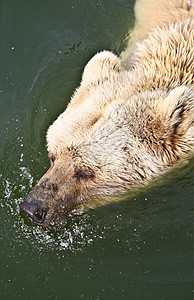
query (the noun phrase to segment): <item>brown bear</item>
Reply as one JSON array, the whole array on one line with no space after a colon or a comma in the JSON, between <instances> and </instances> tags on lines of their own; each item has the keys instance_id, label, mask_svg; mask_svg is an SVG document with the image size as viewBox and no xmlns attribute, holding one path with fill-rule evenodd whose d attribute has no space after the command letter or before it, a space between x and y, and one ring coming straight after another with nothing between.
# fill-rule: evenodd
<instances>
[{"instance_id":1,"label":"brown bear","mask_svg":"<svg viewBox=\"0 0 194 300\"><path fill-rule=\"evenodd\" d=\"M104 51L95 55L88 63L84 70L80 86L74 94L67 108L49 128L47 133L48 153L51 163L51 167L41 179L21 205L21 210L25 212L35 223L47 226L55 223L58 218L72 211L93 201L103 202L102 196L111 201L111 195L119 195L140 185L145 184L151 179L167 170L181 159L192 153L194 146L194 20L194 3L189 0L138 0L135 6L136 22L132 38L125 52L121 54L121 59L108 51Z\"/></svg>"}]
</instances>

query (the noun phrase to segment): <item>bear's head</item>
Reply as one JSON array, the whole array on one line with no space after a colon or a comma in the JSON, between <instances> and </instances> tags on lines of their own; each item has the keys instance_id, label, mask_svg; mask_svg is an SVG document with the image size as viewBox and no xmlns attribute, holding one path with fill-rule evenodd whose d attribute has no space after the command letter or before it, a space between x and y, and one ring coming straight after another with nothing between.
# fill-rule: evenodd
<instances>
[{"instance_id":1,"label":"bear's head","mask_svg":"<svg viewBox=\"0 0 194 300\"><path fill-rule=\"evenodd\" d=\"M145 91L141 92L135 88L134 74L122 68L119 58L105 50L93 57L86 66L83 75L81 85L74 94L67 108L50 127L47 134L48 151L51 167L32 190L25 201L21 204L21 208L35 223L47 226L53 224L62 216L73 211L81 206L87 205L92 201L100 201L101 196L111 200L110 196L125 192L136 186L145 182L159 173L189 152L193 146L193 120L194 94L193 90L185 86L178 87L171 91Z\"/></svg>"}]
</instances>

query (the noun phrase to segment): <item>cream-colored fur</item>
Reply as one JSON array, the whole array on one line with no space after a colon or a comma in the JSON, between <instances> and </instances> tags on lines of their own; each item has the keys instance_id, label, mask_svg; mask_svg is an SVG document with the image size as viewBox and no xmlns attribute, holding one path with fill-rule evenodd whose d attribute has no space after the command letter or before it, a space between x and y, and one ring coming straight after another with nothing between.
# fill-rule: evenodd
<instances>
[{"instance_id":1,"label":"cream-colored fur","mask_svg":"<svg viewBox=\"0 0 194 300\"><path fill-rule=\"evenodd\" d=\"M60 153L64 146L69 146L73 143L79 142L87 136L95 123L104 113L108 105L114 102L116 106L117 101L122 99L127 100L133 93L149 90L149 91L160 89L167 91L179 86L184 85L194 88L193 74L194 70L194 53L193 49L194 39L194 18L189 18L183 21L172 23L164 27L158 27L144 40L136 43L136 48L123 62L111 52L105 51L95 55L86 66L82 78L81 84L73 96L72 99L65 112L61 114L48 131L47 137L48 145L48 151L55 154Z\"/></svg>"},{"instance_id":2,"label":"cream-colored fur","mask_svg":"<svg viewBox=\"0 0 194 300\"><path fill-rule=\"evenodd\" d=\"M121 56L122 60L109 51L104 51L95 55L88 63L84 70L80 86L75 92L67 108L49 128L47 135L48 150L52 165L50 170L44 175L29 196L28 204L36 200L37 206L44 205L47 209L46 223L48 223L60 214L64 214L81 204L85 204L97 195L110 195L127 191L136 186L144 183L162 173L181 159L193 152L194 146L194 10L193 0L137 0L135 7L136 25L127 49Z\"/></svg>"},{"instance_id":3,"label":"cream-colored fur","mask_svg":"<svg viewBox=\"0 0 194 300\"><path fill-rule=\"evenodd\" d=\"M126 49L121 55L123 60L127 59L130 54L131 49L135 47L135 41L141 40L146 37L158 27L163 27L170 24L174 24L187 19L191 19L194 15L194 0L137 0L135 4L135 16L136 18L135 27L132 33Z\"/></svg>"},{"instance_id":4,"label":"cream-colored fur","mask_svg":"<svg viewBox=\"0 0 194 300\"><path fill-rule=\"evenodd\" d=\"M158 26L162 27L166 25L179 22L193 17L194 2L191 0L137 0L135 6L136 25L135 26L134 33L138 39L141 39L154 30Z\"/></svg>"}]
</instances>

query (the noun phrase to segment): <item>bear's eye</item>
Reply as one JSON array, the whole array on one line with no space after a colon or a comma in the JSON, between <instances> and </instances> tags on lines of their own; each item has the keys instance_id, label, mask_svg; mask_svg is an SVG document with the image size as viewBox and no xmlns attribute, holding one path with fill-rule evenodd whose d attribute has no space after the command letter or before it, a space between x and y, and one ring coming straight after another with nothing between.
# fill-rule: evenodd
<instances>
[{"instance_id":1,"label":"bear's eye","mask_svg":"<svg viewBox=\"0 0 194 300\"><path fill-rule=\"evenodd\" d=\"M76 179L82 179L86 180L89 179L93 179L95 176L94 172L92 170L88 169L78 169L80 170L76 170L74 176Z\"/></svg>"}]
</instances>

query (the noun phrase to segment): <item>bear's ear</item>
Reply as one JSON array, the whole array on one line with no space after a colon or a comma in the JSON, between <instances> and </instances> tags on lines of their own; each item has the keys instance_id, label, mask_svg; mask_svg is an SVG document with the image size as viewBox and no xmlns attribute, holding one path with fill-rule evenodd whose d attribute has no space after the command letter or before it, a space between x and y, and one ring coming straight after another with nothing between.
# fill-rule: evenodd
<instances>
[{"instance_id":1,"label":"bear's ear","mask_svg":"<svg viewBox=\"0 0 194 300\"><path fill-rule=\"evenodd\" d=\"M153 117L148 125L146 134L150 136L148 140L152 142L152 149L157 152L157 154L166 164L171 163L181 157L190 152L193 146L194 142L194 91L190 88L186 86L181 86L176 88L169 92L166 97L162 96L157 99L156 101L153 113Z\"/></svg>"},{"instance_id":2,"label":"bear's ear","mask_svg":"<svg viewBox=\"0 0 194 300\"><path fill-rule=\"evenodd\" d=\"M111 52L107 51L103 51L101 52L96 54L88 63L85 67L82 77L82 84L97 84L106 80L110 80L114 75L115 73L119 73L122 69L120 59L115 55Z\"/></svg>"},{"instance_id":3,"label":"bear's ear","mask_svg":"<svg viewBox=\"0 0 194 300\"><path fill-rule=\"evenodd\" d=\"M181 119L186 119L190 118L194 119L194 117L192 113L194 109L194 91L190 88L186 86L179 86L181 87L174 88L169 94L162 105L161 106L164 113L165 111L167 117L169 121L175 125L176 123L181 121Z\"/></svg>"},{"instance_id":4,"label":"bear's ear","mask_svg":"<svg viewBox=\"0 0 194 300\"><path fill-rule=\"evenodd\" d=\"M189 129L189 132L192 131L192 127L194 122L194 91L190 88L186 86L181 86L172 90L169 94L164 100L159 103L158 112L165 123L165 126L170 135L183 136Z\"/></svg>"}]
</instances>

